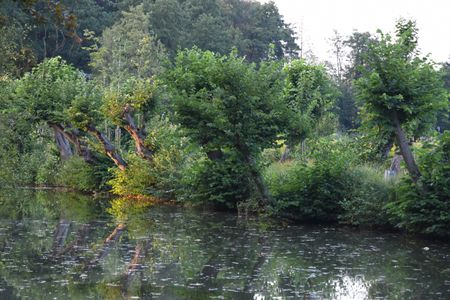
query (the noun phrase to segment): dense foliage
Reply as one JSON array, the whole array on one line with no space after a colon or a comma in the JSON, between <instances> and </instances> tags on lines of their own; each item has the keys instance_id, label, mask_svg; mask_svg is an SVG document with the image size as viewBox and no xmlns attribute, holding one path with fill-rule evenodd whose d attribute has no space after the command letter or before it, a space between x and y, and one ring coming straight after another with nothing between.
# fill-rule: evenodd
<instances>
[{"instance_id":1,"label":"dense foliage","mask_svg":"<svg viewBox=\"0 0 450 300\"><path fill-rule=\"evenodd\" d=\"M320 63L297 57L299 49L291 26L285 23L274 3L238 0L193 0L51 1L11 1L0 3L0 182L0 187L23 186L42 186L63 187L86 192L105 190L124 197L156 197L185 204L235 210L263 212L301 222L336 222L357 226L389 226L408 231L446 237L450 235L449 178L449 107L450 69L448 63L436 64L418 53L418 29L413 21L399 20L395 35L354 32L349 38L337 35L332 39L336 63Z\"/></svg>"},{"instance_id":2,"label":"dense foliage","mask_svg":"<svg viewBox=\"0 0 450 300\"><path fill-rule=\"evenodd\" d=\"M212 52L204 52L196 49L178 53L174 68L166 75L164 82L168 85L174 107L176 120L187 129L188 134L202 147L209 160L203 167L204 171L199 174L207 180L199 180L209 188L219 185L220 190L224 188L223 183L226 182L226 189L233 193L238 185L243 186L238 190L242 189L248 191L255 190L263 201L268 202L269 200L254 160L257 155L265 148L274 147L282 122L279 102L281 87L280 75L281 69L279 64L270 62L261 64L258 70L254 64L248 64L234 52L227 56L218 57ZM245 177L250 176L250 180L237 180L240 176ZM249 184L253 181L253 187Z\"/></svg>"},{"instance_id":3,"label":"dense foliage","mask_svg":"<svg viewBox=\"0 0 450 300\"><path fill-rule=\"evenodd\" d=\"M428 234L432 234L442 236L448 236L450 224L450 204L449 200L450 190L450 132L447 131L439 137L437 141L424 145L419 158L419 165L422 171L422 176L419 182L415 183L408 177L404 178L399 184L395 201L389 203L388 208L397 226L413 231Z\"/></svg>"}]
</instances>

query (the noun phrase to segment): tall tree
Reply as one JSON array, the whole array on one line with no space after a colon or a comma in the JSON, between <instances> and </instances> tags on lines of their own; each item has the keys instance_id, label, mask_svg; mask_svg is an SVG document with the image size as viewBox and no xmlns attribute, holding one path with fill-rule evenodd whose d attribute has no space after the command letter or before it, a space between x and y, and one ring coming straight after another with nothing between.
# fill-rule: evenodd
<instances>
[{"instance_id":1,"label":"tall tree","mask_svg":"<svg viewBox=\"0 0 450 300\"><path fill-rule=\"evenodd\" d=\"M196 49L179 52L176 59L175 66L165 77L165 83L170 87L177 119L189 132L191 137L203 147L209 159L213 161L220 161L231 151L248 170L251 181L261 202L266 204L270 201L270 197L260 175L254 159L264 148L275 145L281 117L279 106L283 105L279 102L282 85L281 76L281 68L280 64L265 63L258 69L252 64L248 64L234 53L227 56L219 57L208 51L204 52Z\"/></svg>"},{"instance_id":2,"label":"tall tree","mask_svg":"<svg viewBox=\"0 0 450 300\"><path fill-rule=\"evenodd\" d=\"M289 110L289 124L287 132L287 137L286 150L281 160L286 160L289 150L298 143L303 141L314 133L318 135L325 135L331 133L335 128L335 117L332 111L338 92L331 79L326 72L324 66L308 64L303 60L294 60L287 67L287 71L284 100Z\"/></svg>"},{"instance_id":3,"label":"tall tree","mask_svg":"<svg viewBox=\"0 0 450 300\"><path fill-rule=\"evenodd\" d=\"M111 84L120 88L121 84L131 77L142 79L146 79L161 72L163 68L163 64L167 58L167 54L164 45L150 32L150 15L145 13L141 4L135 7L130 7L128 11L122 12L122 17L110 27L106 28L103 32L101 37L97 41L97 46L92 48L91 57L91 66L93 70L94 77L107 86Z\"/></svg>"},{"instance_id":4,"label":"tall tree","mask_svg":"<svg viewBox=\"0 0 450 300\"><path fill-rule=\"evenodd\" d=\"M380 36L368 49L367 62L368 69L364 72L361 78L357 80L356 85L359 99L363 101L365 110L383 126L389 126L395 133L397 142L411 177L416 183L419 179L421 174L410 148L406 129L411 126L417 130L417 124L429 124L435 124L435 115L438 110L447 105L447 96L443 86L443 82L439 72L434 69L435 65L426 58L422 58L417 55L417 29L415 23L411 21L400 20L397 24L396 38L394 40L390 35L379 32Z\"/></svg>"},{"instance_id":5,"label":"tall tree","mask_svg":"<svg viewBox=\"0 0 450 300\"><path fill-rule=\"evenodd\" d=\"M271 52L269 45L274 44L274 53L277 58L282 58L286 56L295 57L299 48L295 41L295 34L290 25L286 23L273 2L261 4L255 1L231 0L210 0L206 1L192 0L158 0L146 2L144 8L150 15L151 29L167 48L172 56L175 56L177 50L194 46L223 54L229 53L233 47L237 48L240 55L244 56L248 61L257 62L268 58Z\"/></svg>"},{"instance_id":6,"label":"tall tree","mask_svg":"<svg viewBox=\"0 0 450 300\"><path fill-rule=\"evenodd\" d=\"M134 141L137 154L146 159L151 160L153 151L145 144L146 134L144 128L140 128L136 121L136 115L143 119L149 117L155 105L153 96L154 82L151 78L163 70L163 65L167 59L167 54L164 46L151 33L149 27L149 16L143 12L143 5L129 8L130 10L122 13L122 18L111 27L106 29L99 41L101 46L92 52L92 61L91 65L94 71L95 79L106 86L102 105L105 116L114 124L123 128L128 132ZM145 125L145 120L141 123Z\"/></svg>"},{"instance_id":7,"label":"tall tree","mask_svg":"<svg viewBox=\"0 0 450 300\"><path fill-rule=\"evenodd\" d=\"M79 155L83 155L86 161L90 159L88 150L83 148L79 132L75 128L87 131L93 134L101 144L105 153L123 170L127 165L108 140L97 130L94 116L97 115L100 95L92 83L88 83L82 73L58 57L47 59L17 81L14 94L15 102L15 109L22 111L23 116L31 122L38 123L46 123L55 131L55 138L61 154L61 158L71 156L71 148L67 147L69 142L73 143Z\"/></svg>"}]
</instances>

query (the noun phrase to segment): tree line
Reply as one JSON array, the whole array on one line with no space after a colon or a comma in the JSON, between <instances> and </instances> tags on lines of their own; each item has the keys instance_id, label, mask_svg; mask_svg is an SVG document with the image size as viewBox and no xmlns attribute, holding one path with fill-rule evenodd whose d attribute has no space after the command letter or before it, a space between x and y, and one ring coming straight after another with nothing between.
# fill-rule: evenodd
<instances>
[{"instance_id":1,"label":"tree line","mask_svg":"<svg viewBox=\"0 0 450 300\"><path fill-rule=\"evenodd\" d=\"M418 52L418 29L412 20L398 20L394 35L380 32L373 34L356 32L346 38L336 35L333 41L336 60L332 65L322 64L299 57L294 32L284 21L274 4L235 0L187 1L87 1L83 6L79 2L27 1L2 3L2 42L0 123L3 148L0 153L0 185L44 185L65 186L86 191L105 189L124 196L147 195L227 209L267 212L297 220L341 222L356 225L398 226L412 231L446 236L449 232L450 210L448 200L448 112L449 64L437 64ZM384 179L378 170L388 168L393 157L402 157L405 173L392 179ZM91 18L95 11L100 18Z\"/></svg>"}]
</instances>

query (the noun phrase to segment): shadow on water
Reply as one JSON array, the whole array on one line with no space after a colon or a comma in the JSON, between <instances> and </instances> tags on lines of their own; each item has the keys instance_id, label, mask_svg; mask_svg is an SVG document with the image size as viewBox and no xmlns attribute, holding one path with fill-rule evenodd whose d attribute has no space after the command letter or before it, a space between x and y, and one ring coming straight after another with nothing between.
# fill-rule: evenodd
<instances>
[{"instance_id":1,"label":"shadow on water","mask_svg":"<svg viewBox=\"0 0 450 300\"><path fill-rule=\"evenodd\" d=\"M0 191L0 299L210 299L392 299L450 299L450 245L406 238L396 234L365 232L322 226L268 226L255 219L242 219L232 214L199 211L158 205L146 200L127 201L123 199L101 200L78 194L46 191Z\"/></svg>"}]
</instances>

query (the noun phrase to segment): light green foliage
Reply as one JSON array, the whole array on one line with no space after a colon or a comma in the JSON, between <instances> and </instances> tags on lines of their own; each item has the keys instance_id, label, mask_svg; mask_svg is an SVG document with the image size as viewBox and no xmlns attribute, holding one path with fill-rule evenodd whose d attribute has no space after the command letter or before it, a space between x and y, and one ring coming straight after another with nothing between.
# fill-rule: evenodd
<instances>
[{"instance_id":1,"label":"light green foliage","mask_svg":"<svg viewBox=\"0 0 450 300\"><path fill-rule=\"evenodd\" d=\"M35 180L30 184L35 184L41 186L54 186L58 185L57 181L59 165L59 158L57 154L57 149L50 149L48 150L52 150L52 155L47 155L43 156L37 158L40 160L36 162L37 168L36 176ZM46 144L49 149L50 147L55 148L54 144ZM26 159L29 160L29 158Z\"/></svg>"},{"instance_id":2,"label":"light green foliage","mask_svg":"<svg viewBox=\"0 0 450 300\"><path fill-rule=\"evenodd\" d=\"M82 191L92 191L97 189L98 185L98 180L95 176L94 169L91 165L88 164L80 157L75 156L63 162L61 162L62 166L58 170L58 174L56 178L56 185L70 188L75 190Z\"/></svg>"},{"instance_id":3,"label":"light green foliage","mask_svg":"<svg viewBox=\"0 0 450 300\"><path fill-rule=\"evenodd\" d=\"M434 64L426 58L416 57L417 37L417 30L414 23L410 21L400 21L397 25L398 29L396 40L389 35L381 33L377 40L372 43L367 54L367 64L368 68L364 75L356 81L358 97L363 102L364 108L362 116L368 121L389 128L393 127L392 121L394 112L405 130L418 134L423 133L435 124L436 112L447 105L447 95L444 89L440 74L435 68Z\"/></svg>"},{"instance_id":4,"label":"light green foliage","mask_svg":"<svg viewBox=\"0 0 450 300\"><path fill-rule=\"evenodd\" d=\"M331 134L335 129L336 119L332 111L335 101L338 95L338 91L327 74L323 66L309 65L303 60L294 60L286 68L287 74L285 92L285 101L290 111L288 131L288 143L294 145L312 135L321 136Z\"/></svg>"},{"instance_id":5,"label":"light green foliage","mask_svg":"<svg viewBox=\"0 0 450 300\"><path fill-rule=\"evenodd\" d=\"M99 39L100 47L91 53L92 58L91 65L94 71L94 75L105 85L112 85L116 87L121 87L122 83L132 77L140 79L147 79L159 73L163 70L163 64L167 58L166 51L163 45L151 34L149 20L149 15L145 14L143 10L143 4L132 8L126 12L122 12L122 18L109 28L104 29L101 39Z\"/></svg>"},{"instance_id":6,"label":"light green foliage","mask_svg":"<svg viewBox=\"0 0 450 300\"><path fill-rule=\"evenodd\" d=\"M102 113L115 124L120 126L124 126L124 113L127 109L130 113L134 111L140 112L144 116L150 116L156 105L155 92L157 85L155 81L149 79L145 80L130 77L121 83L121 87L119 88L112 86L104 92L102 103Z\"/></svg>"},{"instance_id":7,"label":"light green foliage","mask_svg":"<svg viewBox=\"0 0 450 300\"><path fill-rule=\"evenodd\" d=\"M155 179L149 162L134 154L132 154L127 157L128 166L126 170L122 171L118 169L113 169L113 178L107 183L111 185L111 191L117 195L124 195L128 196L133 195L150 195L150 189L155 183Z\"/></svg>"},{"instance_id":8,"label":"light green foliage","mask_svg":"<svg viewBox=\"0 0 450 300\"><path fill-rule=\"evenodd\" d=\"M152 169L152 173L155 176L156 182L153 188L153 194L160 197L182 200L180 195L185 193L186 188L182 183L183 177L191 171L191 165L195 163L201 155L199 147L186 137L184 132L179 126L172 124L168 118L154 117L151 121L151 125L149 129L149 133L145 141L148 146L156 152L151 163Z\"/></svg>"},{"instance_id":9,"label":"light green foliage","mask_svg":"<svg viewBox=\"0 0 450 300\"><path fill-rule=\"evenodd\" d=\"M15 108L23 114L23 117L33 122L63 123L67 121L67 117L64 112L69 108L74 98L83 93L85 81L81 73L71 66L67 64L59 57L46 60L33 69L32 72L25 74L17 83L15 90Z\"/></svg>"},{"instance_id":10,"label":"light green foliage","mask_svg":"<svg viewBox=\"0 0 450 300\"><path fill-rule=\"evenodd\" d=\"M130 154L127 159L129 166L125 171L113 170L113 178L109 183L112 187L113 193L124 196L131 195L149 195L172 199L182 194L187 187L181 185L182 177L191 172L190 165L199 158L198 151L183 134L179 127L170 123L168 119L156 117L151 120L151 126L147 129L149 132L146 142L154 151L154 155L152 161L145 160L134 154Z\"/></svg>"},{"instance_id":11,"label":"light green foliage","mask_svg":"<svg viewBox=\"0 0 450 300\"><path fill-rule=\"evenodd\" d=\"M388 202L394 187L394 183L385 181L381 172L372 167L362 165L357 155L358 149L352 147L353 140L342 138L337 140L329 139L320 139L313 144L309 152L300 160L281 163L276 162L269 166L264 175L270 191L275 200L273 207L274 214L300 221L327 222L334 222L338 221L346 224L366 226L382 226L389 225L385 206Z\"/></svg>"},{"instance_id":12,"label":"light green foliage","mask_svg":"<svg viewBox=\"0 0 450 300\"><path fill-rule=\"evenodd\" d=\"M398 227L406 229L410 231L426 234L431 234L444 237L448 237L450 233L450 132L446 131L445 133L437 137L435 142L424 145L422 151L418 152L419 156L418 160L422 172L422 176L419 182L415 184L407 177L402 180L399 184L396 193L396 197L392 202L388 204L388 209L393 221Z\"/></svg>"}]
</instances>

